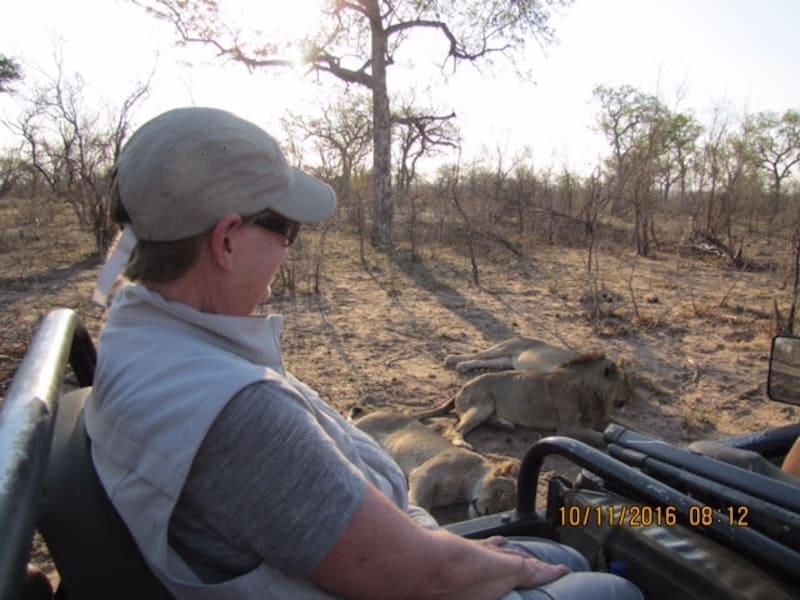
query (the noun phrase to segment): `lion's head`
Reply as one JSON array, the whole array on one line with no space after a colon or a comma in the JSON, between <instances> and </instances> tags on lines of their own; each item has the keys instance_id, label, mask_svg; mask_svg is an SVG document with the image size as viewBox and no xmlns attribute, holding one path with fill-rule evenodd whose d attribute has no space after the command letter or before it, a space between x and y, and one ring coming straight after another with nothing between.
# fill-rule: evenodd
<instances>
[{"instance_id":1,"label":"lion's head","mask_svg":"<svg viewBox=\"0 0 800 600\"><path fill-rule=\"evenodd\" d=\"M604 430L610 420L612 410L624 406L632 400L634 393L634 388L624 367L624 361L621 360L619 365L604 357L598 357L594 359L584 356L584 360L571 362L568 367L573 370L577 369L580 373L580 384L583 389L591 390L591 401L585 400L581 409L581 424L595 430L600 431Z\"/></svg>"},{"instance_id":2,"label":"lion's head","mask_svg":"<svg viewBox=\"0 0 800 600\"><path fill-rule=\"evenodd\" d=\"M469 513L471 518L505 511L513 509L516 504L516 485L513 479L504 475L504 467L493 469L481 480L473 491L473 497L469 505Z\"/></svg>"},{"instance_id":3,"label":"lion's head","mask_svg":"<svg viewBox=\"0 0 800 600\"><path fill-rule=\"evenodd\" d=\"M619 408L625 406L633 399L634 393L634 389L625 366L624 359L621 359L618 365L609 360L603 371L603 376L606 383L607 394L610 401L610 405L615 408Z\"/></svg>"}]
</instances>

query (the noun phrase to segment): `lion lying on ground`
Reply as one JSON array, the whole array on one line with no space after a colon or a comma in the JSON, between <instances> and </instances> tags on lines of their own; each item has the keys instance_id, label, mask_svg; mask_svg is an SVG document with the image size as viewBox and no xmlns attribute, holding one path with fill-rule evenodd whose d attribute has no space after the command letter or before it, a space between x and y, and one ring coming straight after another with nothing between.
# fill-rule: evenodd
<instances>
[{"instance_id":1,"label":"lion lying on ground","mask_svg":"<svg viewBox=\"0 0 800 600\"><path fill-rule=\"evenodd\" d=\"M455 412L459 419L453 430L453 444L469 447L462 436L489 419L508 428L519 425L531 428L549 430L584 441L596 446L602 446L602 431L608 423L612 407L624 405L632 396L633 390L623 369L599 353L589 353L578 356L550 372L516 370L482 374L468 381L453 398L441 406L415 415L418 420Z\"/></svg>"},{"instance_id":2,"label":"lion lying on ground","mask_svg":"<svg viewBox=\"0 0 800 600\"><path fill-rule=\"evenodd\" d=\"M514 465L509 461L495 467L486 457L467 449L456 447L417 420L414 416L386 411L378 411L353 420L353 424L370 435L389 452L408 477L411 501L429 511L433 508L459 504L468 504L470 518L513 509L516 501L515 482L507 474Z\"/></svg>"},{"instance_id":3,"label":"lion lying on ground","mask_svg":"<svg viewBox=\"0 0 800 600\"><path fill-rule=\"evenodd\" d=\"M580 352L557 347L538 340L522 337L515 337L499 343L486 350L472 354L458 355L450 355L445 358L445 366L453 366L460 373L478 369L486 369L499 370L505 369L534 370L543 372L550 371L563 364L578 357Z\"/></svg>"}]
</instances>

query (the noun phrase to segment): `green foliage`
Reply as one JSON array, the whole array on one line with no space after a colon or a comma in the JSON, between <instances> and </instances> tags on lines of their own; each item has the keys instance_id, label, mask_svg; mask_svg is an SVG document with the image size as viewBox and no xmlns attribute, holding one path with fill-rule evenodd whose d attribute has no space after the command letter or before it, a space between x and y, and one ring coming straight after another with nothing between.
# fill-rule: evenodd
<instances>
[{"instance_id":1,"label":"green foliage","mask_svg":"<svg viewBox=\"0 0 800 600\"><path fill-rule=\"evenodd\" d=\"M18 63L13 59L0 54L0 92L10 92L12 90L9 84L15 81L22 79L22 72Z\"/></svg>"},{"instance_id":2,"label":"green foliage","mask_svg":"<svg viewBox=\"0 0 800 600\"><path fill-rule=\"evenodd\" d=\"M791 109L786 111L781 115L770 111L757 113L746 120L744 128L745 140L760 162L761 167L768 171L772 175L775 188L774 193L779 194L781 181L789 176L793 167L800 163L800 111Z\"/></svg>"},{"instance_id":3,"label":"green foliage","mask_svg":"<svg viewBox=\"0 0 800 600\"><path fill-rule=\"evenodd\" d=\"M14 153L8 152L0 156L0 198L2 198L15 190L19 185L21 180L24 176L25 166L22 160Z\"/></svg>"}]
</instances>

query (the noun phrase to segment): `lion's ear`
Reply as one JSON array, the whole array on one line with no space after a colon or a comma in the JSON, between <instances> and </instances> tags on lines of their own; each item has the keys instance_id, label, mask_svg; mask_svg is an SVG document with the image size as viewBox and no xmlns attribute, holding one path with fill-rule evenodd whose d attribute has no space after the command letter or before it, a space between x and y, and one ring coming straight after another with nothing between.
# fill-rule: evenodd
<instances>
[{"instance_id":1,"label":"lion's ear","mask_svg":"<svg viewBox=\"0 0 800 600\"><path fill-rule=\"evenodd\" d=\"M518 469L518 464L511 460L505 460L499 464L495 465L492 471L494 475L499 476L516 476Z\"/></svg>"},{"instance_id":2,"label":"lion's ear","mask_svg":"<svg viewBox=\"0 0 800 600\"><path fill-rule=\"evenodd\" d=\"M621 357L619 361L619 367L620 369L624 369L625 367L625 358L623 357Z\"/></svg>"},{"instance_id":3,"label":"lion's ear","mask_svg":"<svg viewBox=\"0 0 800 600\"><path fill-rule=\"evenodd\" d=\"M352 422L356 420L365 415L365 411L363 406L355 405L349 409L347 415L347 419Z\"/></svg>"}]
</instances>

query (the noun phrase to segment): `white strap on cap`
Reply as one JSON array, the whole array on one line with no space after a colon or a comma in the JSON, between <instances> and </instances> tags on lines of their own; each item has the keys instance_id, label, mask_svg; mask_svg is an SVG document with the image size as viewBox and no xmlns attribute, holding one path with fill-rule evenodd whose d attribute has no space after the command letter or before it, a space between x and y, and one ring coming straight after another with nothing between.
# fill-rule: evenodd
<instances>
[{"instance_id":1,"label":"white strap on cap","mask_svg":"<svg viewBox=\"0 0 800 600\"><path fill-rule=\"evenodd\" d=\"M97 283L92 298L92 302L103 307L107 306L108 298L115 283L127 264L134 249L138 241L131 227L124 228L114 247L99 274Z\"/></svg>"}]
</instances>

